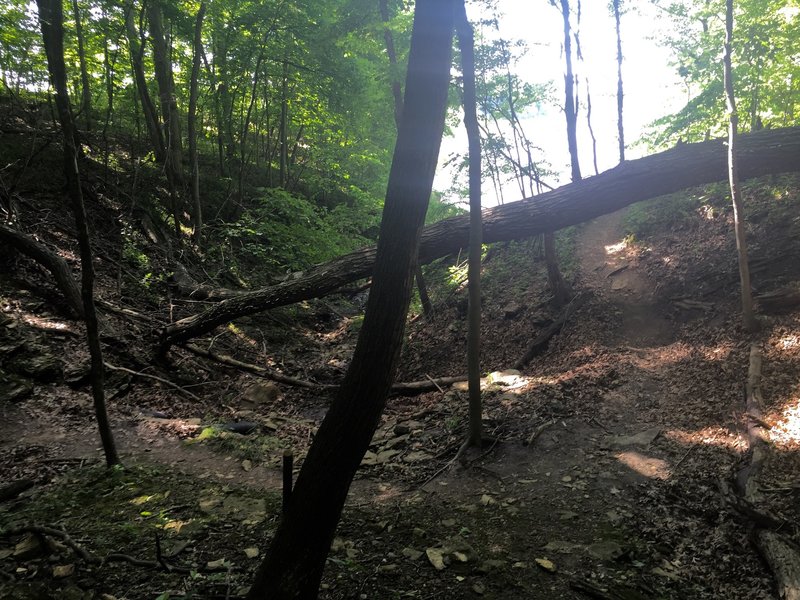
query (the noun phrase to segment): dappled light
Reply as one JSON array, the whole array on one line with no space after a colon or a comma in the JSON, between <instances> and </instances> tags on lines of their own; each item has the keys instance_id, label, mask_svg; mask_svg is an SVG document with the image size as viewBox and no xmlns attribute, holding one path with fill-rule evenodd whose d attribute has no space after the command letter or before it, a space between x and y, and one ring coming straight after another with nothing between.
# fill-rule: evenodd
<instances>
[{"instance_id":1,"label":"dappled light","mask_svg":"<svg viewBox=\"0 0 800 600\"><path fill-rule=\"evenodd\" d=\"M794 396L779 413L770 431L770 440L776 447L790 449L796 451L800 448L800 398Z\"/></svg>"},{"instance_id":2,"label":"dappled light","mask_svg":"<svg viewBox=\"0 0 800 600\"><path fill-rule=\"evenodd\" d=\"M662 459L651 457L639 452L632 451L620 452L615 455L618 461L635 472L648 478L664 480L670 477L670 467L668 462Z\"/></svg>"},{"instance_id":3,"label":"dappled light","mask_svg":"<svg viewBox=\"0 0 800 600\"><path fill-rule=\"evenodd\" d=\"M711 446L720 448L738 454L742 452L746 449L746 444L740 433L719 425L711 425L697 430L692 431L673 429L664 432L664 435L668 438L690 447L697 445Z\"/></svg>"}]
</instances>

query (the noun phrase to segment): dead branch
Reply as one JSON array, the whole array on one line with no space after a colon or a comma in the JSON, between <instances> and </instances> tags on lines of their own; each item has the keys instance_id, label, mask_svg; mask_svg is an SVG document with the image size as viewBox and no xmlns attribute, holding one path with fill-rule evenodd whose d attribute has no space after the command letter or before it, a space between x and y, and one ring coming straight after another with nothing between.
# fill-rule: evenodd
<instances>
[{"instance_id":1,"label":"dead branch","mask_svg":"<svg viewBox=\"0 0 800 600\"><path fill-rule=\"evenodd\" d=\"M84 313L80 290L77 282L73 277L71 269L65 260L31 237L4 224L0 223L0 239L7 243L13 248L29 257L47 269L53 276L59 288L64 295L68 306L75 315L82 317Z\"/></svg>"},{"instance_id":2,"label":"dead branch","mask_svg":"<svg viewBox=\"0 0 800 600\"><path fill-rule=\"evenodd\" d=\"M217 353L203 349L193 344L186 344L184 347L191 352L199 356L213 360L232 367L259 375L268 379L289 385L309 389L335 389L340 386L333 384L322 384L303 380L280 374L265 367L242 362L227 355Z\"/></svg>"},{"instance_id":3,"label":"dead branch","mask_svg":"<svg viewBox=\"0 0 800 600\"><path fill-rule=\"evenodd\" d=\"M528 446L532 445L539 436L549 427L553 425L556 421L553 419L540 425L533 431L525 442L525 445Z\"/></svg>"},{"instance_id":4,"label":"dead branch","mask_svg":"<svg viewBox=\"0 0 800 600\"><path fill-rule=\"evenodd\" d=\"M170 381L160 377L123 367L116 366L107 362L104 362L105 367L110 370L124 372L139 377L147 378L155 380L179 391L193 400L200 400L199 397L180 386Z\"/></svg>"}]
</instances>

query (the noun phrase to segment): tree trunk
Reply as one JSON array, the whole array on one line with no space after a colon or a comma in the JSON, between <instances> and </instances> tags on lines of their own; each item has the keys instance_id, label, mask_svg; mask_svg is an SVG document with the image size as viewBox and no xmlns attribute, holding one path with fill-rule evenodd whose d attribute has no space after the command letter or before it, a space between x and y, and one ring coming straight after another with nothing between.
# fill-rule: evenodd
<instances>
[{"instance_id":1,"label":"tree trunk","mask_svg":"<svg viewBox=\"0 0 800 600\"><path fill-rule=\"evenodd\" d=\"M104 374L102 350L100 345L98 323L93 295L94 273L88 226L81 188L77 160L77 150L74 144L74 125L68 97L63 49L63 6L61 0L37 0L40 22L51 81L56 93L56 104L64 142L64 169L67 182L68 193L75 219L81 259L82 279L81 293L91 361L91 380L95 412L108 467L120 464L107 414L104 393Z\"/></svg>"},{"instance_id":2,"label":"tree trunk","mask_svg":"<svg viewBox=\"0 0 800 600\"><path fill-rule=\"evenodd\" d=\"M78 48L79 65L81 78L81 107L80 111L84 118L85 125L87 132L91 130L92 123L91 118L91 90L86 59L84 37L80 12L77 0L72 0L73 15L74 15Z\"/></svg>"},{"instance_id":3,"label":"tree trunk","mask_svg":"<svg viewBox=\"0 0 800 600\"><path fill-rule=\"evenodd\" d=\"M156 0L152 0L147 6L147 11L152 43L154 69L159 92L159 99L166 140L165 170L170 189L170 209L173 217L176 236L180 237L180 210L179 203L180 189L183 185L182 160L182 145L179 114L175 95L172 68L167 41L164 33L162 9Z\"/></svg>"},{"instance_id":4,"label":"tree trunk","mask_svg":"<svg viewBox=\"0 0 800 600\"><path fill-rule=\"evenodd\" d=\"M727 179L726 143L722 139L679 146L661 153L623 163L599 175L530 198L485 209L483 213L483 242L490 243L530 237L587 221L637 202L673 193L694 186ZM170 324L162 332L162 351L166 351L170 345L191 339L235 318L331 293L346 284L371 275L375 259L375 247L366 247L313 268L280 284L253 291L211 307L204 312ZM755 132L738 137L739 178L744 179L764 175L800 170L800 127ZM418 258L422 264L458 251L468 245L470 218L460 215L423 228Z\"/></svg>"},{"instance_id":5,"label":"tree trunk","mask_svg":"<svg viewBox=\"0 0 800 600\"><path fill-rule=\"evenodd\" d=\"M572 54L569 0L560 0L564 29L565 79L565 111L567 135L571 166L571 178L573 183L581 180L581 173L579 164L577 142L577 108L574 95L574 78L572 62ZM552 293L554 305L561 308L573 294L571 290L564 279L559 268L554 235L552 231L544 232L544 248L545 259L548 275L548 283Z\"/></svg>"},{"instance_id":6,"label":"tree trunk","mask_svg":"<svg viewBox=\"0 0 800 600\"><path fill-rule=\"evenodd\" d=\"M612 0L612 6L614 15L615 23L617 54L616 58L617 62L617 118L619 152L619 160L621 164L625 159L625 147L623 121L623 101L624 97L623 92L622 66L623 58L621 42L620 23L620 0Z\"/></svg>"},{"instance_id":7,"label":"tree trunk","mask_svg":"<svg viewBox=\"0 0 800 600\"><path fill-rule=\"evenodd\" d=\"M456 24L462 66L464 123L467 131L469 160L469 187L470 211L468 273L468 323L467 352L469 411L469 425L466 445L480 448L482 442L482 403L480 383L481 269L482 235L481 202L481 156L480 135L477 116L476 103L474 36L472 27L468 20L463 0L458 9Z\"/></svg>"},{"instance_id":8,"label":"tree trunk","mask_svg":"<svg viewBox=\"0 0 800 600\"><path fill-rule=\"evenodd\" d=\"M723 61L724 67L724 81L727 107L729 114L728 156L728 177L730 185L733 208L735 237L738 254L738 260L741 288L741 296L743 323L744 328L750 332L754 332L758 326L753 307L748 258L748 251L744 223L745 219L743 209L738 169L737 139L738 116L736 107L732 77L731 53L733 30L733 0L726 0L726 30Z\"/></svg>"},{"instance_id":9,"label":"tree trunk","mask_svg":"<svg viewBox=\"0 0 800 600\"><path fill-rule=\"evenodd\" d=\"M288 147L287 140L288 101L288 61L284 59L283 64L283 68L281 90L281 105L279 129L279 187L285 187L287 180L287 155Z\"/></svg>"},{"instance_id":10,"label":"tree trunk","mask_svg":"<svg viewBox=\"0 0 800 600\"><path fill-rule=\"evenodd\" d=\"M196 123L196 119L198 96L198 82L202 50L202 26L207 4L202 1L196 17L193 46L193 58L190 85L190 93L188 113L188 140L191 165L191 191L193 206L193 239L196 245L200 245L202 225L202 206L200 197Z\"/></svg>"},{"instance_id":11,"label":"tree trunk","mask_svg":"<svg viewBox=\"0 0 800 600\"><path fill-rule=\"evenodd\" d=\"M351 363L339 393L318 430L274 539L250 589L248 598L291 599L309 600L316 598L325 561L351 482L374 433L396 370L403 339L419 239L431 191L444 124L449 84L454 0L417 0L407 78L403 125L399 132L388 184L373 280L363 325Z\"/></svg>"},{"instance_id":12,"label":"tree trunk","mask_svg":"<svg viewBox=\"0 0 800 600\"><path fill-rule=\"evenodd\" d=\"M246 166L246 155L247 141L253 108L255 104L257 96L257 90L261 68L265 50L262 45L256 62L251 89L251 95L242 128L240 138L240 165L238 181L238 195L240 202L243 197L243 185Z\"/></svg>"},{"instance_id":13,"label":"tree trunk","mask_svg":"<svg viewBox=\"0 0 800 600\"><path fill-rule=\"evenodd\" d=\"M385 44L390 67L390 82L394 105L394 118L397 130L399 130L403 109L402 87L398 75L397 57L392 33L389 28L385 26L384 31ZM423 311L425 318L430 319L433 315L433 306L431 302L421 265L418 265L415 272L415 278ZM389 23L389 14L387 0L379 0L379 9L383 23Z\"/></svg>"},{"instance_id":14,"label":"tree trunk","mask_svg":"<svg viewBox=\"0 0 800 600\"><path fill-rule=\"evenodd\" d=\"M134 22L134 6L133 1L126 10L125 21L132 68L142 108L143 115L156 159L159 163L164 162L166 153L163 134L159 125L156 110L149 93L147 82L144 74L143 59L144 48L139 41L139 34Z\"/></svg>"},{"instance_id":15,"label":"tree trunk","mask_svg":"<svg viewBox=\"0 0 800 600\"><path fill-rule=\"evenodd\" d=\"M575 182L581 179L581 174L578 157L577 134L577 108L574 93L574 77L572 61L572 51L569 0L560 0L564 28L565 82L565 111L568 147L571 163L571 180Z\"/></svg>"}]
</instances>

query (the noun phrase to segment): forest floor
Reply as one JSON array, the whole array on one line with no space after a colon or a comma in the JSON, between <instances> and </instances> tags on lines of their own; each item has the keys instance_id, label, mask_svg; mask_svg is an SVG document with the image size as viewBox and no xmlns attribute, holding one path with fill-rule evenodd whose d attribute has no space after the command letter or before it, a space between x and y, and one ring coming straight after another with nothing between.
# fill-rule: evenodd
<instances>
[{"instance_id":1,"label":"forest floor","mask_svg":"<svg viewBox=\"0 0 800 600\"><path fill-rule=\"evenodd\" d=\"M602 217L572 232L567 268L581 299L549 345L518 372L510 370L532 341L561 312L549 306L537 245L529 241L495 246L484 261L483 353L486 448L464 464L452 461L466 431L466 394L462 384L411 396L393 395L353 486L324 575L321 598L460 598L547 599L588 598L778 598L773 577L747 539L752 523L732 506L725 491L748 459L743 394L751 342L758 344L764 355L764 420L770 427L770 457L760 477L764 506L787 523L784 533L797 544L800 501L800 309L764 317L760 334L750 337L739 327L737 273L728 212L713 198L681 213L666 201ZM116 553L188 567L189 573L165 570L160 564L135 565L125 558L90 565L58 538L20 533L0 538L0 598L233 598L243 595L279 518L281 454L291 448L298 467L330 400L329 391L284 386L175 348L169 365L150 364L152 332L161 323L198 309L196 304L175 298L150 304L115 297L114 265L100 266L99 295L118 309L105 313L107 361L135 372L109 371L108 387L112 425L126 468L106 473L93 420L81 326L60 316L56 303L41 299L42 273L21 259L5 271L0 286L0 352L3 390L22 390L0 404L0 474L3 482L29 478L35 487L0 505L0 530L33 524L59 528L95 557ZM345 370L360 324L359 303L332 296L240 321L198 345L307 380L335 383ZM752 254L758 291L768 291L800 279L800 179L777 177L750 188ZM437 294L435 316L410 322L399 381L458 375L464 371L465 290L456 283ZM660 222L645 239L625 238L625 223L638 217ZM257 431L246 435L226 431L227 423L253 422ZM686 192L702 198L714 191ZM146 375L171 381L173 388Z\"/></svg>"}]
</instances>

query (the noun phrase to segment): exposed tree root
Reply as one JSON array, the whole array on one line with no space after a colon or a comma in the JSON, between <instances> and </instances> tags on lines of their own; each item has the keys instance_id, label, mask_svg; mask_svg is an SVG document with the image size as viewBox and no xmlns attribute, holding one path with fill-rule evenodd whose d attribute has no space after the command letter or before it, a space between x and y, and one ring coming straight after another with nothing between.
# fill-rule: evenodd
<instances>
[{"instance_id":1,"label":"exposed tree root","mask_svg":"<svg viewBox=\"0 0 800 600\"><path fill-rule=\"evenodd\" d=\"M746 417L747 437L751 459L749 464L738 473L736 482L739 504L752 509L747 515L754 526L751 532L751 541L770 568L775 578L780 598L784 600L800 600L800 549L778 531L786 524L758 508L758 503L762 496L756 479L769 454L768 436L761 412L762 397L761 390L761 371L762 357L758 345L754 343L751 347L746 392Z\"/></svg>"},{"instance_id":2,"label":"exposed tree root","mask_svg":"<svg viewBox=\"0 0 800 600\"><path fill-rule=\"evenodd\" d=\"M560 332L563 327L568 320L575 312L588 299L588 293L582 292L575 296L563 310L557 319L540 331L536 338L531 342L523 356L514 364L514 369L520 370L526 366L536 356L544 351L547 347L551 338L555 335Z\"/></svg>"}]
</instances>

